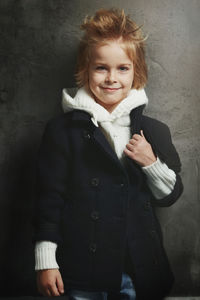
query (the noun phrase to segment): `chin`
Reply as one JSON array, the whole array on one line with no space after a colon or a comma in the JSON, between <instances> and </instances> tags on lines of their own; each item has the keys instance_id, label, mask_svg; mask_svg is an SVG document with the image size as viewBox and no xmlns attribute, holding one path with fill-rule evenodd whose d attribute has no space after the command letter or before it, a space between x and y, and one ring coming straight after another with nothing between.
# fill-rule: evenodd
<instances>
[{"instance_id":1,"label":"chin","mask_svg":"<svg viewBox=\"0 0 200 300\"><path fill-rule=\"evenodd\" d=\"M121 97L117 97L111 96L113 97L106 97L104 98L105 102L112 104L115 104L119 102L125 98Z\"/></svg>"}]
</instances>

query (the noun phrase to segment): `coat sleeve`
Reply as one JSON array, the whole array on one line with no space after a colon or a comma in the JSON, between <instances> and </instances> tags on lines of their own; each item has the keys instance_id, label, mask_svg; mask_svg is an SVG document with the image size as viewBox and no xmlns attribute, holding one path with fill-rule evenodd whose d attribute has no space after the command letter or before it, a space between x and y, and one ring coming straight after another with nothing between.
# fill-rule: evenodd
<instances>
[{"instance_id":1,"label":"coat sleeve","mask_svg":"<svg viewBox=\"0 0 200 300\"><path fill-rule=\"evenodd\" d=\"M165 197L161 199L157 199L152 195L152 203L156 206L170 206L179 198L183 191L183 186L181 178L179 174L181 170L181 164L179 156L172 141L171 134L168 126L161 122L154 119L148 118L149 122L144 122L144 129L145 135L147 139L151 145L155 155L159 157L161 161L162 161L171 169L175 172L176 176L176 181L173 189L171 193Z\"/></svg>"},{"instance_id":2,"label":"coat sleeve","mask_svg":"<svg viewBox=\"0 0 200 300\"><path fill-rule=\"evenodd\" d=\"M68 167L67 164L69 154L66 148L65 136L59 122L52 121L47 124L43 137L41 145L39 150L37 163L36 186L35 216L34 221L35 228L34 237L34 241L49 241L59 243L62 239L60 231L61 212L66 204L66 191Z\"/></svg>"}]
</instances>

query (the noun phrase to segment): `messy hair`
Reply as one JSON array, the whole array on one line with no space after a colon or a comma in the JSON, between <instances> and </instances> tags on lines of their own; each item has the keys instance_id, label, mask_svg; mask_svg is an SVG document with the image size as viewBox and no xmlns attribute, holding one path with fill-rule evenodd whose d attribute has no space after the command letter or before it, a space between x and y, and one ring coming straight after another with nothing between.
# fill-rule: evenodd
<instances>
[{"instance_id":1,"label":"messy hair","mask_svg":"<svg viewBox=\"0 0 200 300\"><path fill-rule=\"evenodd\" d=\"M77 65L75 77L76 77L77 85L80 87L88 84L88 71L90 59L91 49L94 46L99 46L104 44L108 41L115 40L121 40L123 47L129 58L133 62L134 68L134 78L132 87L136 89L140 89L144 87L147 81L147 68L145 60L144 42L145 38L143 36L141 29L135 22L131 20L129 16L126 16L124 10L112 9L107 10L105 9L101 9L96 12L94 16L87 16L80 28L85 32L81 39L79 46L77 61Z\"/></svg>"}]
</instances>

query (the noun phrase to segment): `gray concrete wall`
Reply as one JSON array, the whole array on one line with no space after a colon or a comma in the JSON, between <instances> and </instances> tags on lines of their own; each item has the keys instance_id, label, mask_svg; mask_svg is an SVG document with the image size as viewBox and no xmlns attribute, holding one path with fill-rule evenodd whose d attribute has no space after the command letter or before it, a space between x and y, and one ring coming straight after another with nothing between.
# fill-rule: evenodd
<instances>
[{"instance_id":1,"label":"gray concrete wall","mask_svg":"<svg viewBox=\"0 0 200 300\"><path fill-rule=\"evenodd\" d=\"M199 86L200 70L200 39L199 35L200 17L200 0L105 0L101 1L77 0L70 1L66 0L0 0L0 39L1 43L0 52L0 172L1 179L0 184L1 197L0 204L0 233L1 253L0 257L4 276L4 284L10 280L13 284L13 294L27 294L35 288L33 267L34 262L31 238L32 227L30 221L32 213L35 164L36 153L46 121L61 112L60 100L62 87L74 87L73 73L78 39L80 35L79 28L81 21L86 14L92 14L97 9L103 7L116 7L123 8L140 24L144 24L143 29L148 36L147 45L147 60L149 68L149 81L146 89L150 102L147 114L165 122L170 126L174 143L178 149L182 162L182 176L185 188L184 193L179 201L170 208L160 209L158 213L162 224L166 247L176 278L176 283L171 295L200 295L200 233L199 170L200 138L199 134L200 124Z\"/></svg>"}]
</instances>

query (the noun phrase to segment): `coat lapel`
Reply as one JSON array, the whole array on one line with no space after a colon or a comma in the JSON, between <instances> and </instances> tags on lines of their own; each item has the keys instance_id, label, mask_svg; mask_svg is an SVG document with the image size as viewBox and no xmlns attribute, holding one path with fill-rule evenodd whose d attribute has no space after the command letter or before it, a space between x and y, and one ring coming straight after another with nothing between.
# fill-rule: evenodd
<instances>
[{"instance_id":1,"label":"coat lapel","mask_svg":"<svg viewBox=\"0 0 200 300\"><path fill-rule=\"evenodd\" d=\"M138 134L140 134L140 130L143 129L142 126L142 115L145 105L142 105L132 110L130 114L131 124L131 135ZM130 174L134 174L136 177L134 178L137 178L137 186L139 187L141 186L143 181L141 167L129 157L126 157L126 167L127 169Z\"/></svg>"},{"instance_id":2,"label":"coat lapel","mask_svg":"<svg viewBox=\"0 0 200 300\"><path fill-rule=\"evenodd\" d=\"M111 147L104 135L99 128L96 128L94 131L94 138L99 145L110 157L110 158L116 162L121 165L121 164L116 154ZM143 109L144 111L145 104L144 104L132 110L130 114L131 124L131 133L132 135L135 133L140 134L141 127L142 115ZM131 163L133 163L132 160Z\"/></svg>"},{"instance_id":3,"label":"coat lapel","mask_svg":"<svg viewBox=\"0 0 200 300\"><path fill-rule=\"evenodd\" d=\"M90 133L91 135L91 128L93 132L92 136L94 140L106 155L121 167L122 167L122 165L113 149L112 148L104 135L100 129L100 128L95 126L91 121L91 116L86 112L79 110L74 110L73 116L73 120L78 121L86 122L89 123ZM130 114L131 124L131 133L132 135L136 133L140 135L142 117L142 113L145 106L146 105L142 105L132 110ZM129 159L128 160L130 164L131 164L133 168L138 170L139 166L135 163Z\"/></svg>"},{"instance_id":4,"label":"coat lapel","mask_svg":"<svg viewBox=\"0 0 200 300\"><path fill-rule=\"evenodd\" d=\"M109 157L111 159L115 161L115 163L120 164L121 166L121 164L115 152L114 152L106 138L102 132L99 128L96 128L94 131L93 136L95 141L101 148Z\"/></svg>"},{"instance_id":5,"label":"coat lapel","mask_svg":"<svg viewBox=\"0 0 200 300\"><path fill-rule=\"evenodd\" d=\"M91 115L90 117L89 113L79 110L74 110L73 112L72 119L77 122L82 122L86 124L87 124L88 132L88 133L94 141L102 150L106 155L116 163L121 166L122 166L116 154L113 150L106 138L99 127L97 127L93 124L91 120ZM84 132L85 130L85 125L84 127Z\"/></svg>"},{"instance_id":6,"label":"coat lapel","mask_svg":"<svg viewBox=\"0 0 200 300\"><path fill-rule=\"evenodd\" d=\"M132 136L134 134L140 134L140 130L142 129L142 115L145 105L146 104L142 105L132 110L130 114L131 124L131 132Z\"/></svg>"}]
</instances>

